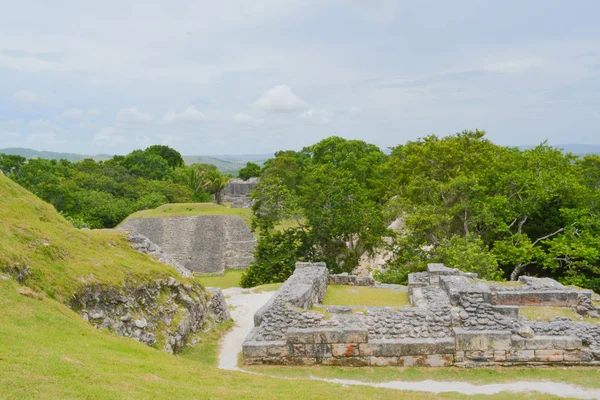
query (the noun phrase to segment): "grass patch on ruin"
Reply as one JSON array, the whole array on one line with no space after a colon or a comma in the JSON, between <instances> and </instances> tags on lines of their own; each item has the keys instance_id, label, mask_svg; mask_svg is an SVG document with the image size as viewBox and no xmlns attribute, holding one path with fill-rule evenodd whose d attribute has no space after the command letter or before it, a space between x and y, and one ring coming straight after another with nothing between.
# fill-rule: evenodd
<instances>
[{"instance_id":1,"label":"grass patch on ruin","mask_svg":"<svg viewBox=\"0 0 600 400\"><path fill-rule=\"evenodd\" d=\"M322 305L359 306L397 306L401 307L410 305L409 297L407 292L396 292L391 290L368 287L340 285L328 285Z\"/></svg>"},{"instance_id":2,"label":"grass patch on ruin","mask_svg":"<svg viewBox=\"0 0 600 400\"><path fill-rule=\"evenodd\" d=\"M518 281L482 281L490 285L496 286L499 287L522 287L527 286L523 283Z\"/></svg>"},{"instance_id":3,"label":"grass patch on ruin","mask_svg":"<svg viewBox=\"0 0 600 400\"><path fill-rule=\"evenodd\" d=\"M138 211L130 215L127 219L138 218L153 218L179 216L217 215L231 215L238 216L245 220L248 225L250 225L252 217L252 212L250 209L242 208L231 208L213 203L173 203L162 205L154 209Z\"/></svg>"},{"instance_id":4,"label":"grass patch on ruin","mask_svg":"<svg viewBox=\"0 0 600 400\"><path fill-rule=\"evenodd\" d=\"M225 289L233 287L240 287L240 281L243 271L237 270L226 270L224 274L220 276L198 276L194 279L199 282L206 287L214 287L222 289Z\"/></svg>"},{"instance_id":5,"label":"grass patch on ruin","mask_svg":"<svg viewBox=\"0 0 600 400\"><path fill-rule=\"evenodd\" d=\"M558 317L564 317L569 318L574 321L582 321L595 324L600 324L600 320L587 317L582 317L575 312L572 308L562 307L557 307L523 306L519 308L519 315L525 317L531 321L541 320L542 321L551 321Z\"/></svg>"},{"instance_id":6,"label":"grass patch on ruin","mask_svg":"<svg viewBox=\"0 0 600 400\"><path fill-rule=\"evenodd\" d=\"M272 283L270 284L266 284L257 286L253 288L252 287L252 291L257 292L269 292L278 290L281 287L282 283Z\"/></svg>"},{"instance_id":7,"label":"grass patch on ruin","mask_svg":"<svg viewBox=\"0 0 600 400\"><path fill-rule=\"evenodd\" d=\"M52 207L4 176L0 174L0 270L14 275L17 270L26 267L31 271L23 283L46 296L68 302L74 293L87 284L97 284L110 285L119 287L127 283L135 285L150 280L179 275L174 268L158 262L151 257L132 249L123 232L104 230L77 230ZM180 281L187 281L180 277Z\"/></svg>"},{"instance_id":8,"label":"grass patch on ruin","mask_svg":"<svg viewBox=\"0 0 600 400\"><path fill-rule=\"evenodd\" d=\"M421 367L400 368L396 367L338 367L313 365L309 367L257 366L244 366L245 370L274 376L298 379L312 377L331 379L339 379L356 380L365 382L412 381L434 380L439 381L459 381L482 385L485 384L504 383L519 381L548 381L569 383L588 388L600 388L600 369L596 367L493 367L468 368L448 367L443 368ZM522 393L522 397L527 396Z\"/></svg>"}]
</instances>

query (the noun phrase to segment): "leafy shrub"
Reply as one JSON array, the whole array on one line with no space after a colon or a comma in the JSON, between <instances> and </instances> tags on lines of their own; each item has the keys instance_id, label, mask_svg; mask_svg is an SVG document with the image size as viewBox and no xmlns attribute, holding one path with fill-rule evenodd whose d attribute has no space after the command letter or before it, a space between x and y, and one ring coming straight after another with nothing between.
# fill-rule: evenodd
<instances>
[{"instance_id":1,"label":"leafy shrub","mask_svg":"<svg viewBox=\"0 0 600 400\"><path fill-rule=\"evenodd\" d=\"M305 260L310 250L310 246L308 242L306 233L297 227L280 232L268 233L261 237L257 245L255 252L255 259L247 270L244 271L241 278L241 286L246 288L269 283L283 282L294 272L295 262Z\"/></svg>"}]
</instances>

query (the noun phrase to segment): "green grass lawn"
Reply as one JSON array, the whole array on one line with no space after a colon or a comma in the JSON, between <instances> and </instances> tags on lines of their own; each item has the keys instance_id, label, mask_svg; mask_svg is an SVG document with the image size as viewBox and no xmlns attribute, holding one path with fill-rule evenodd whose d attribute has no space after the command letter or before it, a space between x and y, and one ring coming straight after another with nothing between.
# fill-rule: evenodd
<instances>
[{"instance_id":1,"label":"green grass lawn","mask_svg":"<svg viewBox=\"0 0 600 400\"><path fill-rule=\"evenodd\" d=\"M330 399L341 395L348 399L378 398L383 399L398 398L399 393L395 391L363 387L345 387L321 382L284 380L218 370L214 365L216 361L216 335L210 335L198 346L187 350L176 357L129 339L123 338L94 328L75 313L62 304L48 298L40 301L17 294L18 284L12 280L0 280L0 382L0 398L13 399L35 398L40 399L68 399L81 398L98 399L149 398L196 399L288 399L304 398ZM407 398L418 399L431 399L440 397L406 392Z\"/></svg>"},{"instance_id":2,"label":"green grass lawn","mask_svg":"<svg viewBox=\"0 0 600 400\"><path fill-rule=\"evenodd\" d=\"M594 367L495 367L465 368L452 367L440 368L424 368L412 367L408 368L392 367L338 367L320 366L298 367L270 366L244 366L244 370L281 377L304 378L312 376L330 379L348 379L369 382L383 382L396 380L409 381L433 380L442 381L463 381L475 384L483 384L502 383L518 381L549 381L570 383L589 388L600 388L600 368Z\"/></svg>"},{"instance_id":3,"label":"green grass lawn","mask_svg":"<svg viewBox=\"0 0 600 400\"><path fill-rule=\"evenodd\" d=\"M199 282L206 287L217 287L215 288L225 289L233 287L240 287L240 281L243 271L237 270L228 270L221 276L199 276L194 279Z\"/></svg>"},{"instance_id":4,"label":"green grass lawn","mask_svg":"<svg viewBox=\"0 0 600 400\"><path fill-rule=\"evenodd\" d=\"M529 306L519 307L519 315L527 318L532 321L537 320L550 321L557 317L564 317L569 318L575 321L582 320L589 323L600 324L600 320L587 317L581 318L573 309L564 307L549 307Z\"/></svg>"},{"instance_id":5,"label":"green grass lawn","mask_svg":"<svg viewBox=\"0 0 600 400\"><path fill-rule=\"evenodd\" d=\"M395 292L390 290L367 287L340 285L328 285L322 305L363 306L397 306L402 307L410 305L408 293L404 292Z\"/></svg>"}]
</instances>

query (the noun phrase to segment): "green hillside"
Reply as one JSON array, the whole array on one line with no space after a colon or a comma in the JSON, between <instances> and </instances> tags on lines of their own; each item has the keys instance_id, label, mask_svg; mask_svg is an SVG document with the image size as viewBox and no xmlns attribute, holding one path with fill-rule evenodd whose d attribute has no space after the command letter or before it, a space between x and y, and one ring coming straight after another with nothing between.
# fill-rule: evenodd
<instances>
[{"instance_id":1,"label":"green hillside","mask_svg":"<svg viewBox=\"0 0 600 400\"><path fill-rule=\"evenodd\" d=\"M13 273L28 270L25 283L32 288L64 301L86 283L102 283L120 286L126 282L176 275L175 270L133 250L121 232L100 230L87 231L75 229L50 205L44 202L6 177L0 174L0 254L0 271Z\"/></svg>"}]
</instances>

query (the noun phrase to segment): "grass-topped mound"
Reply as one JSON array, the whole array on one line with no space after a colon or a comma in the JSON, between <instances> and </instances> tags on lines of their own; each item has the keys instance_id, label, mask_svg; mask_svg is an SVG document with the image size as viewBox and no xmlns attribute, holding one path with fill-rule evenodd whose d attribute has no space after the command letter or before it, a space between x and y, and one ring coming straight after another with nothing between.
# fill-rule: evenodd
<instances>
[{"instance_id":1,"label":"grass-topped mound","mask_svg":"<svg viewBox=\"0 0 600 400\"><path fill-rule=\"evenodd\" d=\"M148 256L133 250L122 232L77 230L50 205L44 202L0 173L0 270L15 276L23 275L25 284L37 291L66 302L84 285L97 283L114 286L177 275L176 271L170 267L153 260Z\"/></svg>"},{"instance_id":2,"label":"grass-topped mound","mask_svg":"<svg viewBox=\"0 0 600 400\"><path fill-rule=\"evenodd\" d=\"M166 204L153 209L145 210L136 212L130 215L128 218L153 218L179 216L219 215L232 215L239 216L246 221L249 226L252 218L252 210L245 208L232 208L212 203L177 203L175 204Z\"/></svg>"}]
</instances>

